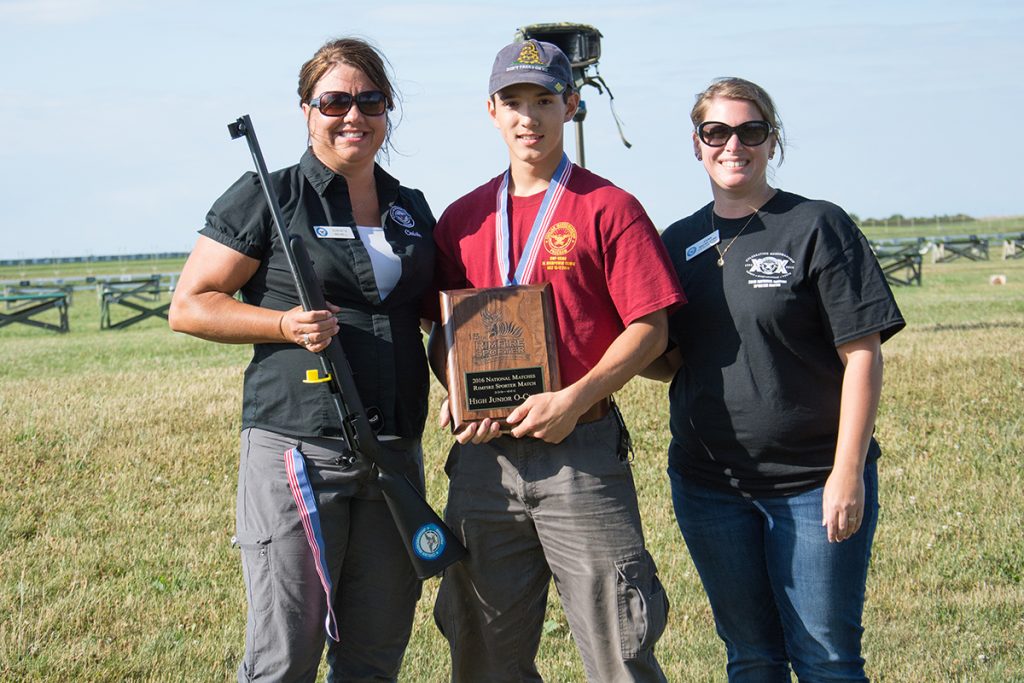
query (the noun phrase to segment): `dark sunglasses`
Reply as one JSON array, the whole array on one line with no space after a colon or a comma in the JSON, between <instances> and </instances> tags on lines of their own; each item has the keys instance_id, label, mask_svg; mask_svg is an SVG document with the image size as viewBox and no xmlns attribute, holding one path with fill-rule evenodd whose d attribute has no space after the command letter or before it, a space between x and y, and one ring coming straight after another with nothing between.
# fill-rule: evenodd
<instances>
[{"instance_id":1,"label":"dark sunglasses","mask_svg":"<svg viewBox=\"0 0 1024 683\"><path fill-rule=\"evenodd\" d=\"M318 108L323 116L339 117L347 114L354 103L362 114L369 116L379 116L385 113L388 108L387 97L382 91L362 91L354 96L350 93L341 91L324 92L309 102L310 107Z\"/></svg>"},{"instance_id":2,"label":"dark sunglasses","mask_svg":"<svg viewBox=\"0 0 1024 683\"><path fill-rule=\"evenodd\" d=\"M744 146L757 146L763 144L773 132L773 128L769 122L762 120L755 120L746 122L734 127L720 122L706 121L697 126L697 134L701 141L708 146L717 147L724 146L735 133Z\"/></svg>"}]
</instances>

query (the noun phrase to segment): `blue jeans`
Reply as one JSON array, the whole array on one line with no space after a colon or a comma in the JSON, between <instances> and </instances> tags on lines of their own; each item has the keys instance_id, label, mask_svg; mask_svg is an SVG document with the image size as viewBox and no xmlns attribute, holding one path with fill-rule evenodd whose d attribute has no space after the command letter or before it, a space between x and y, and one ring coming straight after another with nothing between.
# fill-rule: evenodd
<instances>
[{"instance_id":1,"label":"blue jeans","mask_svg":"<svg viewBox=\"0 0 1024 683\"><path fill-rule=\"evenodd\" d=\"M854 536L840 543L829 543L822 519L822 487L794 496L753 498L707 488L669 469L675 516L711 604L718 634L726 644L728 676L730 683L790 681L789 664L801 681L866 681L861 654L862 618L867 570L878 517L877 467L873 462L865 466L865 505L863 525Z\"/></svg>"}]
</instances>

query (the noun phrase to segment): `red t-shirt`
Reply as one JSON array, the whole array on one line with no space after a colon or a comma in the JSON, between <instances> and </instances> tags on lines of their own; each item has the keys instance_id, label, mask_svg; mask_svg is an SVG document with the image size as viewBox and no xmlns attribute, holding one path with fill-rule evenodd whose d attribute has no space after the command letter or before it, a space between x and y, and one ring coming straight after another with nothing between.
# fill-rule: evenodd
<instances>
[{"instance_id":1,"label":"red t-shirt","mask_svg":"<svg viewBox=\"0 0 1024 683\"><path fill-rule=\"evenodd\" d=\"M541 247L527 284L551 282L558 333L557 348L563 386L576 382L597 364L611 343L633 321L664 308L673 308L686 301L659 235L637 199L590 171L574 165L566 188L548 226L543 228ZM496 234L497 192L503 176L499 176L454 202L442 215L434 231L437 253L434 282L438 290L502 286L503 279L496 256ZM510 268L514 273L544 196L543 192L525 197L509 196L508 210L511 227ZM440 320L436 298L431 317Z\"/></svg>"}]
</instances>

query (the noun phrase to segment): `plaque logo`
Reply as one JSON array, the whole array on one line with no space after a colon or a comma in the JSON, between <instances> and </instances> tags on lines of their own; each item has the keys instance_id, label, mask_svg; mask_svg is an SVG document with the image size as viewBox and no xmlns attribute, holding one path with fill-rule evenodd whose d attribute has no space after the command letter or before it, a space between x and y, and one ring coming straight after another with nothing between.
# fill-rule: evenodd
<instances>
[{"instance_id":1,"label":"plaque logo","mask_svg":"<svg viewBox=\"0 0 1024 683\"><path fill-rule=\"evenodd\" d=\"M487 330L487 336L473 333L473 358L475 362L490 361L525 355L525 344L522 338L523 332L522 327L504 319L501 307L490 301L488 306L480 311L480 316Z\"/></svg>"}]
</instances>

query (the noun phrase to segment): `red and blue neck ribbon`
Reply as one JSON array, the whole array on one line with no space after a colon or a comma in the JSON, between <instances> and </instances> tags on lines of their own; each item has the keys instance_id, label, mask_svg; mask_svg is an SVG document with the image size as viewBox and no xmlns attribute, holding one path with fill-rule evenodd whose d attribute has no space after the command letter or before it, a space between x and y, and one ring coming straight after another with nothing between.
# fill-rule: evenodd
<instances>
[{"instance_id":1,"label":"red and blue neck ribbon","mask_svg":"<svg viewBox=\"0 0 1024 683\"><path fill-rule=\"evenodd\" d=\"M520 257L514 275L510 276L510 260L511 228L508 216L508 189L510 181L510 171L506 170L497 193L496 230L496 246L499 269L503 282L503 286L522 284L528 284L542 241L542 235L549 225L559 202L563 195L571 175L572 167L567 155L563 153L562 158L549 184Z\"/></svg>"},{"instance_id":2,"label":"red and blue neck ribbon","mask_svg":"<svg viewBox=\"0 0 1024 683\"><path fill-rule=\"evenodd\" d=\"M327 635L334 641L339 641L337 621L333 610L332 583L326 556L326 547L322 532L316 501L307 473L304 457L296 447L285 452L284 457L289 488L296 503L303 528L313 556L316 569L326 596L327 614L325 625Z\"/></svg>"}]
</instances>

